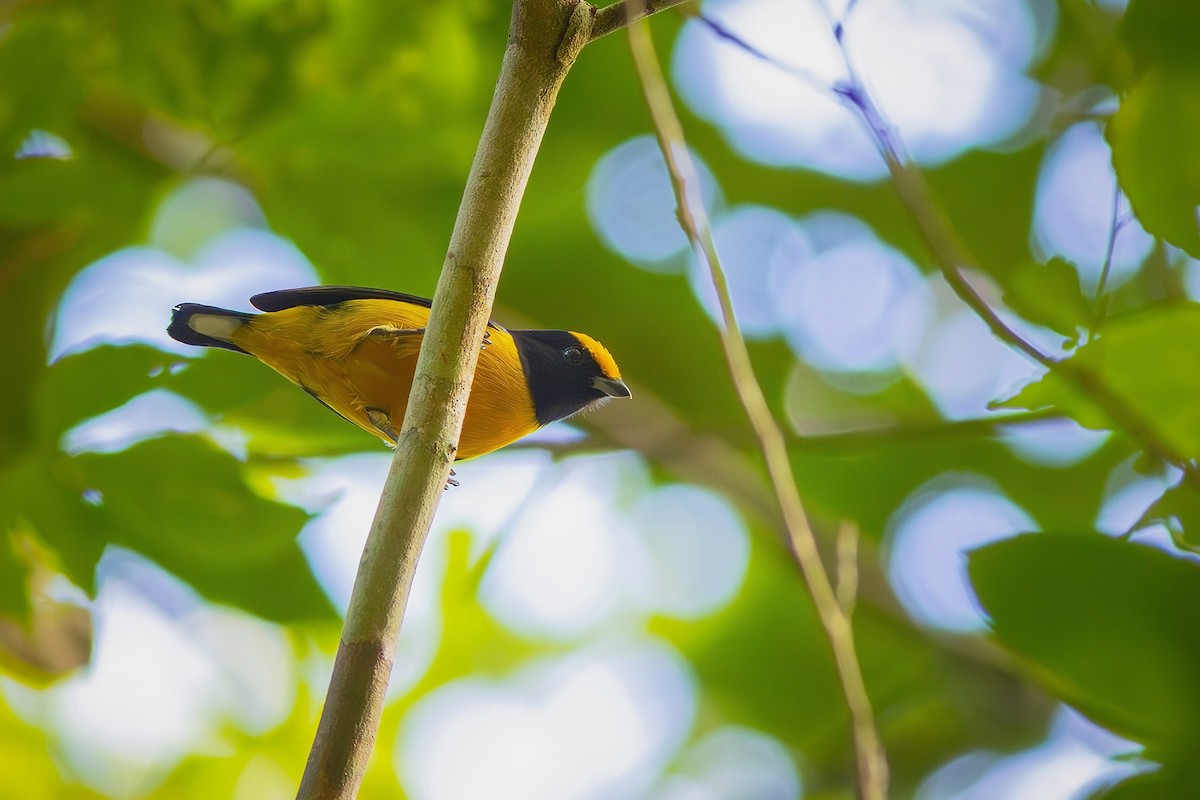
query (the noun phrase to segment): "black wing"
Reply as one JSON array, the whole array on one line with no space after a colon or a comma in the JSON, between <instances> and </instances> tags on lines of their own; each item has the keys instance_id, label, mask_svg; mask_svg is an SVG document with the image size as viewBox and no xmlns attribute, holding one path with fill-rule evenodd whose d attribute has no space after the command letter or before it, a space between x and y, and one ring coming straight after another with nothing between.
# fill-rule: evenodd
<instances>
[{"instance_id":1,"label":"black wing","mask_svg":"<svg viewBox=\"0 0 1200 800\"><path fill-rule=\"evenodd\" d=\"M389 290L350 286L317 286L303 288L280 290L257 294L250 298L251 305L265 312L273 312L301 306L332 306L350 300L369 299L394 301L413 304L431 308L431 300L414 295ZM488 326L502 331L504 329L493 321L489 320Z\"/></svg>"},{"instance_id":2,"label":"black wing","mask_svg":"<svg viewBox=\"0 0 1200 800\"><path fill-rule=\"evenodd\" d=\"M365 299L390 300L431 307L431 300L413 295L388 290L349 286L315 286L303 288L280 290L257 294L250 299L252 305L262 311L273 312L301 306L331 306L348 300Z\"/></svg>"}]
</instances>

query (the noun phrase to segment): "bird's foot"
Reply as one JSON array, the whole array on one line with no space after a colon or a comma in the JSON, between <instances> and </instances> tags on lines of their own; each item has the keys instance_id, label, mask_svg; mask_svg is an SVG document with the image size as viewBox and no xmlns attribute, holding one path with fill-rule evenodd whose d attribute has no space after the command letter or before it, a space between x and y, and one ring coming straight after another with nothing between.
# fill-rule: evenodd
<instances>
[{"instance_id":1,"label":"bird's foot","mask_svg":"<svg viewBox=\"0 0 1200 800\"><path fill-rule=\"evenodd\" d=\"M367 406L364 410L369 420L374 427L386 436L394 443L397 441L397 434L393 426L389 415L381 409Z\"/></svg>"}]
</instances>

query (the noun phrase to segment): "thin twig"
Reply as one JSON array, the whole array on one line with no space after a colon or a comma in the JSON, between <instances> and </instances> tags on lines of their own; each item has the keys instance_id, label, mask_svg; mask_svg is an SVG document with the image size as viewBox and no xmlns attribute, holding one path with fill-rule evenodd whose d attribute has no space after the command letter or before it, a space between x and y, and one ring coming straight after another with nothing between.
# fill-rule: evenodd
<instances>
[{"instance_id":1,"label":"thin twig","mask_svg":"<svg viewBox=\"0 0 1200 800\"><path fill-rule=\"evenodd\" d=\"M782 61L768 54L747 42L721 23L703 13L695 15L697 19L719 38L727 41L757 59L800 80L821 93L827 93L831 90L826 81L813 72L788 62Z\"/></svg>"},{"instance_id":2,"label":"thin twig","mask_svg":"<svg viewBox=\"0 0 1200 800\"><path fill-rule=\"evenodd\" d=\"M590 41L593 41L623 28L633 20L639 20L675 6L682 4L690 0L621 0L597 10L591 29Z\"/></svg>"},{"instance_id":3,"label":"thin twig","mask_svg":"<svg viewBox=\"0 0 1200 800\"><path fill-rule=\"evenodd\" d=\"M719 300L724 322L721 338L732 381L758 440L789 537L789 543L802 572L830 644L850 716L860 793L863 800L884 800L887 795L887 772L886 759L861 671L850 623L839 603L823 564L796 485L782 431L773 417L756 376L733 309L726 278L720 264L699 190L699 182L646 25L634 22L628 29L631 49L675 193L679 218L698 258L706 261Z\"/></svg>"},{"instance_id":4,"label":"thin twig","mask_svg":"<svg viewBox=\"0 0 1200 800\"><path fill-rule=\"evenodd\" d=\"M1093 321L1088 333L1087 342L1093 341L1098 334L1107 316L1111 299L1108 293L1108 285L1115 249L1116 240L1122 223L1119 218L1121 193L1120 185L1114 174L1113 193L1110 220L1104 259L1096 290L1096 298L1097 304Z\"/></svg>"},{"instance_id":5,"label":"thin twig","mask_svg":"<svg viewBox=\"0 0 1200 800\"><path fill-rule=\"evenodd\" d=\"M1057 363L1055 359L1042 351L1008 325L969 281L961 265L972 263L940 204L935 200L923 175L905 155L899 139L857 77L846 56L850 79L849 83L835 88L835 93L857 112L872 136L893 180L894 185L927 247L934 256L943 278L955 293L987 326L994 336L1018 350L1039 365L1050 368Z\"/></svg>"}]
</instances>

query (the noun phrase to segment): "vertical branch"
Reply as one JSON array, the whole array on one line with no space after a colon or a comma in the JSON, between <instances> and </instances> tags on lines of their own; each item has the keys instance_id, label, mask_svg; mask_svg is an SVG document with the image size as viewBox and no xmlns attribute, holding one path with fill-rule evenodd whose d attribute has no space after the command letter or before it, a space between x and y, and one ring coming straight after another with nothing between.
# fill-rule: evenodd
<instances>
[{"instance_id":1,"label":"vertical branch","mask_svg":"<svg viewBox=\"0 0 1200 800\"><path fill-rule=\"evenodd\" d=\"M327 697L299 791L298 798L354 798L372 750L391 671L395 643L422 546L447 479L461 427L470 385L518 207L561 83L579 51L589 39L593 7L577 0L517 0L496 90L468 179L434 298L405 417L380 502L359 567L340 642Z\"/></svg>"},{"instance_id":2,"label":"vertical branch","mask_svg":"<svg viewBox=\"0 0 1200 800\"><path fill-rule=\"evenodd\" d=\"M847 617L852 617L857 598L859 581L858 554L860 533L857 525L851 520L844 520L839 525L836 536L836 578L835 591L840 606Z\"/></svg>"},{"instance_id":3,"label":"vertical branch","mask_svg":"<svg viewBox=\"0 0 1200 800\"><path fill-rule=\"evenodd\" d=\"M797 489L782 431L773 417L755 373L735 315L725 275L719 260L699 190L699 182L646 25L635 21L628 28L631 49L675 193L680 221L698 257L707 263L725 321L721 339L733 383L758 440L782 514L792 552L799 565L829 641L850 716L860 795L864 800L884 800L887 795L887 764L864 682L849 619L837 597L823 563Z\"/></svg>"}]
</instances>

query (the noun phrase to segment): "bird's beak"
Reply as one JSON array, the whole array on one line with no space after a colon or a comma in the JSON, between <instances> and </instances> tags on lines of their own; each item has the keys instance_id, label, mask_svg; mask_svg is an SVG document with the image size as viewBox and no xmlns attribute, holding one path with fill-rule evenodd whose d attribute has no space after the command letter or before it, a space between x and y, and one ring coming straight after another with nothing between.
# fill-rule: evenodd
<instances>
[{"instance_id":1,"label":"bird's beak","mask_svg":"<svg viewBox=\"0 0 1200 800\"><path fill-rule=\"evenodd\" d=\"M609 397L618 398L630 398L631 394L630 390L624 382L618 379L613 379L602 377L597 377L592 379L592 386Z\"/></svg>"}]
</instances>

